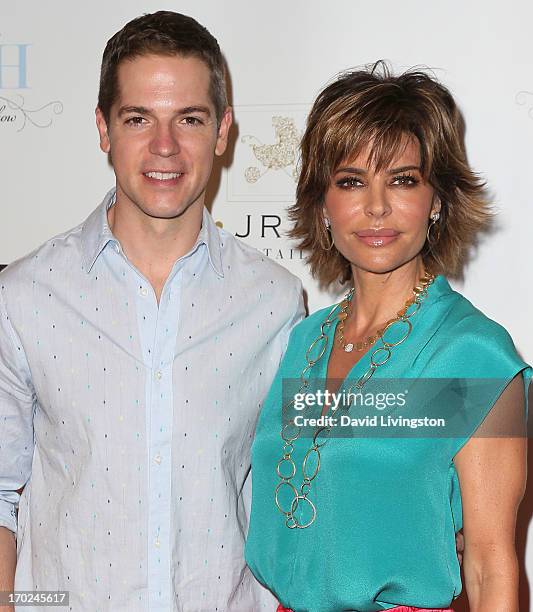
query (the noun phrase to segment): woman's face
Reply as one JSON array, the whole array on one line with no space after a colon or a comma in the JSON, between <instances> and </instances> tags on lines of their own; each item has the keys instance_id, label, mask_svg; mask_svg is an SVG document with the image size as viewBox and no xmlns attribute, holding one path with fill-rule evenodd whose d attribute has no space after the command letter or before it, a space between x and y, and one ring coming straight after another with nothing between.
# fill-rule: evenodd
<instances>
[{"instance_id":1,"label":"woman's face","mask_svg":"<svg viewBox=\"0 0 533 612\"><path fill-rule=\"evenodd\" d=\"M367 159L371 147L367 147L357 157L341 164L332 175L330 184L325 196L324 217L330 220L332 234L336 248L356 268L375 273L390 272L416 259L424 245L431 214L440 210L440 204L431 185L423 180L420 167L420 153L418 141L414 137L410 137L390 166L377 172L369 166Z\"/></svg>"}]
</instances>

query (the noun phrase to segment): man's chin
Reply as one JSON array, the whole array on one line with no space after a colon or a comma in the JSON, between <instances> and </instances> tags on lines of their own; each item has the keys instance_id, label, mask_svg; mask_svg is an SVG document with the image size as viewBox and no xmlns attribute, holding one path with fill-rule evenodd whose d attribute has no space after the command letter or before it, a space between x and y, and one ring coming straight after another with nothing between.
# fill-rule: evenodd
<instances>
[{"instance_id":1,"label":"man's chin","mask_svg":"<svg viewBox=\"0 0 533 612\"><path fill-rule=\"evenodd\" d=\"M146 215L151 218L156 219L169 220L179 218L186 214L194 204L194 202L173 201L167 201L165 202L148 202L138 205L138 208Z\"/></svg>"},{"instance_id":2,"label":"man's chin","mask_svg":"<svg viewBox=\"0 0 533 612\"><path fill-rule=\"evenodd\" d=\"M168 220L182 217L189 209L203 206L203 192L195 196L185 198L183 193L174 193L158 194L144 190L134 193L129 194L118 187L117 192L117 202L119 206L123 198L127 208L133 207L148 217L155 219Z\"/></svg>"},{"instance_id":3,"label":"man's chin","mask_svg":"<svg viewBox=\"0 0 533 612\"><path fill-rule=\"evenodd\" d=\"M155 207L150 207L142 209L142 212L147 216L154 219L158 219L167 220L179 218L183 216L189 208L187 207L181 207L177 206L175 207L162 209Z\"/></svg>"}]
</instances>

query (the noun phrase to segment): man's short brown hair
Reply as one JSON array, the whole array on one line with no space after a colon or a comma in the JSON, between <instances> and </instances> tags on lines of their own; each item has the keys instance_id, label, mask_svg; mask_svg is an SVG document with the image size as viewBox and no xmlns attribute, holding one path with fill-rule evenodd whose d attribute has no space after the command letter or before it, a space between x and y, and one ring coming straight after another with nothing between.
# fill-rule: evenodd
<instances>
[{"instance_id":1,"label":"man's short brown hair","mask_svg":"<svg viewBox=\"0 0 533 612\"><path fill-rule=\"evenodd\" d=\"M210 71L210 94L219 124L227 104L224 62L217 40L210 34L208 30L191 17L170 11L159 11L152 14L147 14L130 21L108 41L103 54L101 68L98 106L108 123L111 109L118 96L118 68L121 62L144 55L153 54L170 56L175 55L196 57L204 61Z\"/></svg>"},{"instance_id":2,"label":"man's short brown hair","mask_svg":"<svg viewBox=\"0 0 533 612\"><path fill-rule=\"evenodd\" d=\"M308 260L314 277L327 287L335 281L346 282L351 278L350 264L337 249L326 250L331 237L326 234L323 213L324 198L334 173L341 163L355 158L367 145L371 145L370 163L378 170L388 166L405 145L406 137L415 137L420 147L421 171L423 176L433 187L441 203L438 240L423 247L422 255L426 268L433 273L457 274L477 233L487 225L491 217L483 182L471 169L467 160L464 143L464 126L461 114L450 92L434 78L419 70L412 70L394 77L385 61L381 61L366 69L343 73L320 93L311 110L301 145L301 167L295 204L288 210L294 225L289 235L298 239L300 248L309 252Z\"/></svg>"}]
</instances>

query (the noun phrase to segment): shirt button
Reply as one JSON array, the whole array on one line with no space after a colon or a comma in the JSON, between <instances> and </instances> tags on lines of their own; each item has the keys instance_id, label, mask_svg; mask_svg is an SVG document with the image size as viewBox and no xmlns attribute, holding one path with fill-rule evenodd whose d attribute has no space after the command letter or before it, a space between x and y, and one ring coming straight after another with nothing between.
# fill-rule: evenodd
<instances>
[{"instance_id":1,"label":"shirt button","mask_svg":"<svg viewBox=\"0 0 533 612\"><path fill-rule=\"evenodd\" d=\"M114 249L117 254L120 253L120 246L119 248L118 244L114 244Z\"/></svg>"},{"instance_id":2,"label":"shirt button","mask_svg":"<svg viewBox=\"0 0 533 612\"><path fill-rule=\"evenodd\" d=\"M140 291L140 295L144 297L147 296L148 292L146 288L145 287L141 287L139 293Z\"/></svg>"},{"instance_id":3,"label":"shirt button","mask_svg":"<svg viewBox=\"0 0 533 612\"><path fill-rule=\"evenodd\" d=\"M160 546L160 542L159 538L156 538L155 542L154 543L157 548L161 547Z\"/></svg>"},{"instance_id":4,"label":"shirt button","mask_svg":"<svg viewBox=\"0 0 533 612\"><path fill-rule=\"evenodd\" d=\"M157 380L161 380L163 375L162 376L162 372L158 370L157 372L156 370L155 377Z\"/></svg>"},{"instance_id":5,"label":"shirt button","mask_svg":"<svg viewBox=\"0 0 533 612\"><path fill-rule=\"evenodd\" d=\"M162 459L161 458L160 454L158 453L154 458L155 463L160 464Z\"/></svg>"}]
</instances>

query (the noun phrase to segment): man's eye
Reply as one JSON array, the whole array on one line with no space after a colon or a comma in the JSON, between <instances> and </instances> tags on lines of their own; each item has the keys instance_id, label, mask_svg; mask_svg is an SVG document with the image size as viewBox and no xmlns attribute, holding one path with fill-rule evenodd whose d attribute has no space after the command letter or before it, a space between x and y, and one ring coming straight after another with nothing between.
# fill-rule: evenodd
<instances>
[{"instance_id":1,"label":"man's eye","mask_svg":"<svg viewBox=\"0 0 533 612\"><path fill-rule=\"evenodd\" d=\"M352 176L347 176L341 178L336 181L336 185L341 188L346 189L351 189L356 188L362 186L361 180L356 177Z\"/></svg>"},{"instance_id":2,"label":"man's eye","mask_svg":"<svg viewBox=\"0 0 533 612\"><path fill-rule=\"evenodd\" d=\"M203 122L200 118L192 116L188 116L190 117L186 117L181 121L187 125L196 126L201 125L204 123Z\"/></svg>"},{"instance_id":3,"label":"man's eye","mask_svg":"<svg viewBox=\"0 0 533 612\"><path fill-rule=\"evenodd\" d=\"M143 117L131 117L124 122L128 125L130 125L137 126L142 125L144 121L145 121Z\"/></svg>"}]
</instances>

